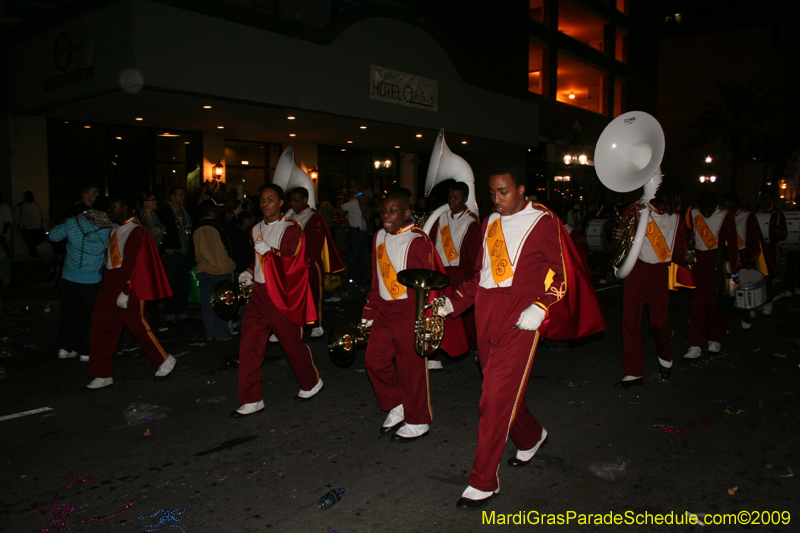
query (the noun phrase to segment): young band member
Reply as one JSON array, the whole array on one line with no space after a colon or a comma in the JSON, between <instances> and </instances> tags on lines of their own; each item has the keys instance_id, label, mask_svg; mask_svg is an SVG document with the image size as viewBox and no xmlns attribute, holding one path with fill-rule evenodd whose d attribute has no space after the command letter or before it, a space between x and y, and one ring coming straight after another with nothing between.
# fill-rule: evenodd
<instances>
[{"instance_id":1,"label":"young band member","mask_svg":"<svg viewBox=\"0 0 800 533\"><path fill-rule=\"evenodd\" d=\"M397 442L410 442L427 435L432 417L428 376L427 359L415 353L416 293L397 281L397 273L412 268L443 271L432 242L422 230L414 227L408 197L403 191L393 191L384 199L381 210L382 228L375 233L373 244L372 283L362 315L362 322L371 327L365 360L367 372L375 391L380 408L389 413L380 431L381 435L396 432L391 439ZM467 350L465 344L449 347L442 345L449 353L460 354ZM456 337L447 325L445 339Z\"/></svg>"},{"instance_id":2,"label":"young band member","mask_svg":"<svg viewBox=\"0 0 800 533\"><path fill-rule=\"evenodd\" d=\"M466 204L469 199L469 186L463 182L453 182L449 189L448 196L449 211L442 213L431 229L430 235L450 281L450 288L455 291L466 281L470 280L474 275L477 256L481 244L480 219L467 208ZM476 339L474 313L470 310L461 315L470 350L476 350ZM429 361L429 369L441 369L442 365L438 357Z\"/></svg>"},{"instance_id":3,"label":"young band member","mask_svg":"<svg viewBox=\"0 0 800 533\"><path fill-rule=\"evenodd\" d=\"M477 333L479 360L483 373L478 442L468 486L456 504L459 509L478 509L488 504L499 490L498 470L507 439L510 435L519 450L508 462L509 466L520 467L528 464L547 437L547 432L528 410L524 396L536 349L542 335L559 339L585 336L603 330L605 325L591 282L591 278L560 221L553 212L541 205L532 203L525 196L525 171L518 162L503 160L491 168L488 189L497 211L483 222L478 268L474 277L451 295L440 313L460 313L474 304Z\"/></svg>"},{"instance_id":4,"label":"young band member","mask_svg":"<svg viewBox=\"0 0 800 533\"><path fill-rule=\"evenodd\" d=\"M261 367L266 355L266 343L271 332L275 331L301 389L296 399L307 400L315 396L324 386L314 365L310 348L302 341L304 327L316 319L308 278L308 266L305 259L305 240L299 223L280 215L285 198L282 188L271 183L261 187L259 195L264 220L253 226L252 230L256 259L252 266L240 275L239 282L255 282L243 320L239 365L239 408L230 414L234 419L247 416L264 410Z\"/></svg>"},{"instance_id":5,"label":"young band member","mask_svg":"<svg viewBox=\"0 0 800 533\"><path fill-rule=\"evenodd\" d=\"M625 375L615 386L623 388L642 385L644 372L644 347L641 336L641 323L645 305L647 306L650 319L650 330L656 339L659 368L662 378L667 379L670 375L673 361L670 343L672 332L669 322L670 263L674 261L685 266L687 250L685 223L679 213L683 185L679 180L664 179L650 204L650 220L647 227L647 238L642 245L635 265L625 280L623 292L623 367ZM623 215L623 219L642 206L638 202L629 207Z\"/></svg>"},{"instance_id":6,"label":"young band member","mask_svg":"<svg viewBox=\"0 0 800 533\"><path fill-rule=\"evenodd\" d=\"M309 281L317 317L314 327L311 332L311 338L321 337L324 333L322 325L322 289L325 274L344 271L344 266L336 248L328 227L321 215L308 205L309 193L304 187L298 187L291 190L289 194L291 208L286 214L286 218L291 218L299 223L305 236L305 255L309 270Z\"/></svg>"},{"instance_id":7,"label":"young band member","mask_svg":"<svg viewBox=\"0 0 800 533\"><path fill-rule=\"evenodd\" d=\"M722 196L723 205L734 217L737 234L738 259L740 268L760 271L766 278L770 285L776 270L767 249L755 213L741 209L737 193L729 192ZM741 320L742 329L750 329L752 320L751 312L743 309L740 314ZM770 315L772 311L772 302L768 300L760 310L764 315Z\"/></svg>"},{"instance_id":8,"label":"young band member","mask_svg":"<svg viewBox=\"0 0 800 533\"><path fill-rule=\"evenodd\" d=\"M696 288L692 291L690 307L689 329L687 342L689 349L683 357L687 359L695 359L701 357L701 346L706 345L710 353L718 353L725 338L729 318L720 310L718 302L718 277L716 259L719 247L725 245L727 252L726 259L729 263L732 277L738 273L738 248L734 215L727 210L719 208L715 192L706 191L700 195L698 208L688 210L686 223L691 229L695 252L695 263L693 273Z\"/></svg>"},{"instance_id":9,"label":"young band member","mask_svg":"<svg viewBox=\"0 0 800 533\"><path fill-rule=\"evenodd\" d=\"M92 315L89 365L88 372L93 379L84 389L94 390L113 385L112 362L123 328L127 326L142 348L146 356L157 370L155 374L156 379L163 379L173 371L176 359L165 351L149 326L146 301L170 297L172 292L153 240L148 233L134 217L137 207L133 199L125 198L111 204L110 219L118 225L111 230L106 261L106 272L100 285Z\"/></svg>"}]
</instances>

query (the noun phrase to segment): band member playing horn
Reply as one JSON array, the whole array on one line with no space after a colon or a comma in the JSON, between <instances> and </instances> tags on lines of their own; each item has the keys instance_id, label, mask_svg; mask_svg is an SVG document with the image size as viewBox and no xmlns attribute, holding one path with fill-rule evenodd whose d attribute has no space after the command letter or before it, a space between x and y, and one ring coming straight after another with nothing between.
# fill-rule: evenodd
<instances>
[{"instance_id":1,"label":"band member playing horn","mask_svg":"<svg viewBox=\"0 0 800 533\"><path fill-rule=\"evenodd\" d=\"M755 214L740 207L739 198L736 193L730 192L722 195L722 204L734 217L737 235L738 260L741 269L758 270L765 276L770 285L776 269L770 255L766 252L767 246L764 240ZM742 310L740 314L742 329L750 329L752 321L751 310ZM763 315L770 315L772 311L772 302L768 300L760 310Z\"/></svg>"},{"instance_id":2,"label":"band member playing horn","mask_svg":"<svg viewBox=\"0 0 800 533\"><path fill-rule=\"evenodd\" d=\"M312 338L321 337L324 333L322 322L322 299L324 275L328 273L336 273L344 270L344 266L336 248L328 227L321 215L313 207L309 206L309 191L303 187L296 187L290 191L289 196L291 207L285 216L301 224L305 238L305 255L309 270L309 281L317 318L311 333Z\"/></svg>"},{"instance_id":3,"label":"band member playing horn","mask_svg":"<svg viewBox=\"0 0 800 533\"><path fill-rule=\"evenodd\" d=\"M152 365L157 368L155 379L163 379L173 371L177 359L167 353L150 328L145 301L167 298L173 294L154 243L147 230L134 218L137 208L135 201L129 197L111 203L110 219L118 225L111 230L106 260L106 272L100 286L92 314L89 367L88 371L93 380L85 386L85 390L94 390L113 385L112 362L123 330L126 325L140 345Z\"/></svg>"},{"instance_id":4,"label":"band member playing horn","mask_svg":"<svg viewBox=\"0 0 800 533\"><path fill-rule=\"evenodd\" d=\"M362 322L371 327L365 360L367 372L375 391L380 408L389 413L380 430L381 435L396 432L390 439L396 442L411 442L427 435L432 417L427 360L415 353L416 294L398 282L397 273L406 269L414 268L443 271L436 257L436 250L425 232L414 227L407 195L400 191L393 191L384 199L381 209L382 228L375 233L373 244L372 283L362 315ZM462 344L460 354L467 349Z\"/></svg>"},{"instance_id":5,"label":"band member playing horn","mask_svg":"<svg viewBox=\"0 0 800 533\"><path fill-rule=\"evenodd\" d=\"M463 182L454 182L449 186L448 203L450 209L440 215L434 223L430 233L431 239L434 243L439 256L450 279L450 288L455 291L466 281L470 280L475 275L475 266L481 242L480 219L466 207L469 196L469 186ZM474 316L471 310L461 315L470 350L476 350L476 338ZM442 369L440 360L430 360L429 369Z\"/></svg>"},{"instance_id":6,"label":"band member playing horn","mask_svg":"<svg viewBox=\"0 0 800 533\"><path fill-rule=\"evenodd\" d=\"M650 330L656 339L659 369L662 378L667 379L670 375L673 361L670 343L672 332L669 322L669 310L670 268L673 261L685 266L688 253L685 223L679 213L683 184L676 179L665 179L658 188L653 200L649 202L650 216L645 240L639 251L637 260L624 285L622 329L623 337L623 367L625 375L615 386L623 388L642 385L645 359L641 331L641 323L645 305L647 306L650 319ZM623 216L623 220L634 210L642 208L642 203L636 202L627 209Z\"/></svg>"},{"instance_id":7,"label":"band member playing horn","mask_svg":"<svg viewBox=\"0 0 800 533\"><path fill-rule=\"evenodd\" d=\"M726 337L726 330L729 322L728 317L719 309L718 296L718 275L716 261L719 247L724 246L727 253L725 259L730 265L730 280L726 281L729 286L737 284L736 275L738 271L738 249L735 223L733 214L727 210L719 208L716 194L710 191L705 191L700 195L698 208L688 210L686 223L690 228L696 256L693 273L696 289L692 291L690 307L689 329L687 342L689 349L683 357L687 359L695 359L701 356L701 347L706 345L709 352L718 353Z\"/></svg>"},{"instance_id":8,"label":"band member playing horn","mask_svg":"<svg viewBox=\"0 0 800 533\"><path fill-rule=\"evenodd\" d=\"M239 366L239 408L230 415L236 419L264 410L261 366L266 355L266 343L271 332L275 331L301 390L296 399L307 400L313 397L322 389L323 385L313 361L310 349L303 341L303 327L314 322L316 317L308 279L308 267L305 257L305 242L303 231L298 223L281 215L281 208L284 203L284 191L274 183L261 186L259 197L264 220L252 227L252 234L256 256L253 265L239 276L239 283L253 282L254 286L243 319Z\"/></svg>"},{"instance_id":9,"label":"band member playing horn","mask_svg":"<svg viewBox=\"0 0 800 533\"><path fill-rule=\"evenodd\" d=\"M558 331L557 339L567 328L578 332L572 338L594 333L606 327L591 284L591 277L577 254L561 222L552 211L539 204L534 204L525 197L525 171L518 162L502 161L491 167L488 190L497 211L483 222L478 272L450 296L440 314L452 313L458 315L474 304L477 333L479 361L483 374L477 447L468 486L456 504L459 509L478 509L488 504L499 490L498 470L508 436L512 438L519 451L507 463L519 468L528 464L547 438L547 432L529 411L524 399L525 391L539 340L551 328ZM559 307L576 313L572 321L560 314ZM583 300L569 301L579 295Z\"/></svg>"}]
</instances>

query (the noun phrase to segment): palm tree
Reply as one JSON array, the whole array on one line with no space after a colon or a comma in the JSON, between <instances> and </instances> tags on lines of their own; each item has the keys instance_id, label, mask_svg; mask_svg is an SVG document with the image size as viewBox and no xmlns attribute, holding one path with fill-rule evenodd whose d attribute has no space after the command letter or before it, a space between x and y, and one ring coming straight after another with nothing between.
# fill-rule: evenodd
<instances>
[{"instance_id":1,"label":"palm tree","mask_svg":"<svg viewBox=\"0 0 800 533\"><path fill-rule=\"evenodd\" d=\"M730 180L730 190L735 191L739 163L759 146L765 134L766 126L770 118L775 115L777 109L772 103L772 98L751 80L745 83L731 85L720 83L716 86L720 96L721 103L701 102L704 110L690 122L689 129L695 132L687 143L688 147L694 150L704 147L716 147L719 153L728 153L731 159Z\"/></svg>"}]
</instances>

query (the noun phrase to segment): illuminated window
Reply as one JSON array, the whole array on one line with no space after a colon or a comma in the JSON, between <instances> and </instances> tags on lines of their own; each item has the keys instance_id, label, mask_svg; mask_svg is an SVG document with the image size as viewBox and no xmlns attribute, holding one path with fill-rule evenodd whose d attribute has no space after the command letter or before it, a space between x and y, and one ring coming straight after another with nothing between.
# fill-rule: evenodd
<instances>
[{"instance_id":1,"label":"illuminated window","mask_svg":"<svg viewBox=\"0 0 800 533\"><path fill-rule=\"evenodd\" d=\"M547 47L538 43L531 41L529 45L529 59L528 82L528 90L537 94L545 95L547 74Z\"/></svg>"},{"instance_id":2,"label":"illuminated window","mask_svg":"<svg viewBox=\"0 0 800 533\"><path fill-rule=\"evenodd\" d=\"M628 14L629 0L616 0L616 9L621 12L627 15Z\"/></svg>"},{"instance_id":3,"label":"illuminated window","mask_svg":"<svg viewBox=\"0 0 800 533\"><path fill-rule=\"evenodd\" d=\"M605 51L604 38L604 27L607 23L605 20L591 13L571 0L562 0L559 5L559 13L558 30L588 45L601 51Z\"/></svg>"},{"instance_id":4,"label":"illuminated window","mask_svg":"<svg viewBox=\"0 0 800 533\"><path fill-rule=\"evenodd\" d=\"M557 83L557 101L577 106L590 111L605 114L607 107L605 89L608 82L608 75L604 72L563 54L558 54ZM575 98L570 98L571 94Z\"/></svg>"},{"instance_id":5,"label":"illuminated window","mask_svg":"<svg viewBox=\"0 0 800 533\"><path fill-rule=\"evenodd\" d=\"M549 10L550 4L550 0L530 0L529 9L530 18L544 24L549 25L549 18L550 14Z\"/></svg>"},{"instance_id":6,"label":"illuminated window","mask_svg":"<svg viewBox=\"0 0 800 533\"><path fill-rule=\"evenodd\" d=\"M628 60L628 52L627 48L628 40L628 33L624 30L618 27L616 30L615 57L616 60L627 64Z\"/></svg>"}]
</instances>

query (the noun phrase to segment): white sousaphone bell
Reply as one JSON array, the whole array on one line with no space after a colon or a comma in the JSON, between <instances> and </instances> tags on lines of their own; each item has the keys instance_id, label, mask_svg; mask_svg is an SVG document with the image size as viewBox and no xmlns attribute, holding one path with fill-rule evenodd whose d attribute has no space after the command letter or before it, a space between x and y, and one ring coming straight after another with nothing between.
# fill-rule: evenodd
<instances>
[{"instance_id":1,"label":"white sousaphone bell","mask_svg":"<svg viewBox=\"0 0 800 533\"><path fill-rule=\"evenodd\" d=\"M637 259L645 238L650 216L649 202L653 199L662 179L660 166L665 150L665 136L659 123L653 116L641 111L633 111L621 115L607 125L597 142L594 157L595 169L599 179L606 187L616 192L626 193L644 186L643 196L638 200L642 207L638 212L638 220L635 212L625 220L621 250L612 261L617 279L628 277Z\"/></svg>"},{"instance_id":2,"label":"white sousaphone bell","mask_svg":"<svg viewBox=\"0 0 800 533\"><path fill-rule=\"evenodd\" d=\"M445 141L444 134L444 129L441 129L435 143L426 178L425 193L426 198L435 186L451 178L458 182L463 182L467 184L469 191L469 196L466 206L474 215L479 215L478 208L475 197L475 183L473 171L468 163L461 157L451 152ZM449 209L449 205L445 203L431 213L422 229L428 234L439 217Z\"/></svg>"},{"instance_id":3,"label":"white sousaphone bell","mask_svg":"<svg viewBox=\"0 0 800 533\"><path fill-rule=\"evenodd\" d=\"M294 149L290 146L283 151L276 167L272 183L279 186L285 191L298 187L304 187L309 193L308 204L311 208L316 208L314 185L309 175L300 168L294 162Z\"/></svg>"}]
</instances>

